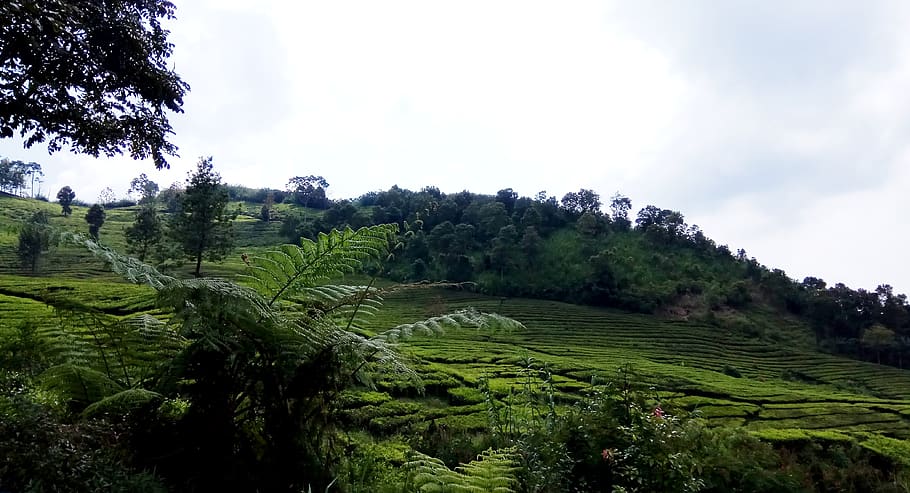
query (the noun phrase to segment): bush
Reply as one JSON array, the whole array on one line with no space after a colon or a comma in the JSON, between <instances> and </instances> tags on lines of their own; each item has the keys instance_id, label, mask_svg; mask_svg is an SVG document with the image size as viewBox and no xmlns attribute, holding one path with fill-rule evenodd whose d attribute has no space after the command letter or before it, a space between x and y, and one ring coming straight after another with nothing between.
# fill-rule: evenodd
<instances>
[{"instance_id":1,"label":"bush","mask_svg":"<svg viewBox=\"0 0 910 493\"><path fill-rule=\"evenodd\" d=\"M89 491L128 492L165 492L165 488L150 474L131 470L124 465L125 457L117 452L117 433L109 423L101 421L67 424L50 409L34 400L27 382L10 374L3 374L3 381L0 385L0 443L0 490L39 492L78 492Z\"/></svg>"}]
</instances>

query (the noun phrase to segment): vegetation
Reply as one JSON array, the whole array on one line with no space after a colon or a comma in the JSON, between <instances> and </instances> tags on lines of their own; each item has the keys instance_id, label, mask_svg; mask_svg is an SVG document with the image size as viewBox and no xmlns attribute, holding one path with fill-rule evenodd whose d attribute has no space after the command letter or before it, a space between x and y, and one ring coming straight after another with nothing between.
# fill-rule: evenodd
<instances>
[{"instance_id":1,"label":"vegetation","mask_svg":"<svg viewBox=\"0 0 910 493\"><path fill-rule=\"evenodd\" d=\"M220 175L213 170L212 157L199 160L196 171L187 180L187 186L180 201L179 210L170 218L169 233L174 241L180 245L185 256L195 263L194 275L200 277L203 257L215 261L222 259L233 247L232 221L235 216L227 212L228 197L221 183Z\"/></svg>"},{"instance_id":2,"label":"vegetation","mask_svg":"<svg viewBox=\"0 0 910 493\"><path fill-rule=\"evenodd\" d=\"M523 198L506 188L495 196L392 189L318 209L294 203L293 194L222 185L210 159L201 161L184 188L174 184L163 192L145 176L132 181L139 204L105 210L105 244L69 233L35 275L24 261L0 263L0 372L6 380L1 402L0 453L9 458L0 472L0 489L77 491L104 483L115 491L275 490L402 491L906 491L910 426L910 381L903 369L899 340L907 332L906 299L884 285L872 296L811 278L798 282L713 242L676 212L648 206L630 221L631 199L616 194L603 214L597 194L583 189L558 201L552 197ZM212 219L219 208L230 223L239 253L207 266L208 277L173 262L187 256L174 228L195 210ZM23 218L45 218L36 231L78 231L78 223L36 200L0 196L0 259L17 257ZM857 338L851 354L840 337L853 329ZM229 204L232 193L260 199ZM156 263L157 267L121 254L125 250ZM73 203L76 218L92 210ZM110 270L136 284L122 284ZM294 244L275 246L291 235Z\"/></svg>"},{"instance_id":3,"label":"vegetation","mask_svg":"<svg viewBox=\"0 0 910 493\"><path fill-rule=\"evenodd\" d=\"M72 212L71 205L76 196L75 192L71 188L70 186L64 186L57 193L56 197L62 209L62 213L65 217L70 215Z\"/></svg>"},{"instance_id":4,"label":"vegetation","mask_svg":"<svg viewBox=\"0 0 910 493\"><path fill-rule=\"evenodd\" d=\"M94 204L88 211L85 216L85 219L89 226L89 235L97 241L99 237L100 228L102 227L105 221L106 215L104 207L99 204Z\"/></svg>"},{"instance_id":5,"label":"vegetation","mask_svg":"<svg viewBox=\"0 0 910 493\"><path fill-rule=\"evenodd\" d=\"M50 230L47 228L48 222L47 214L43 211L37 211L32 216L30 220L21 227L18 238L18 248L17 253L22 264L28 268L33 273L37 272L40 259L42 255L48 251L51 245L51 237Z\"/></svg>"},{"instance_id":6,"label":"vegetation","mask_svg":"<svg viewBox=\"0 0 910 493\"><path fill-rule=\"evenodd\" d=\"M177 148L167 140L172 131L165 111L180 112L187 86L168 66L173 46L167 41L168 31L162 27L161 20L174 18L174 4L165 0L147 1L123 0L99 2L80 0L55 0L51 1L17 0L0 4L0 112L0 138L11 137L18 131L27 147L47 141L49 152L59 151L66 143L75 151L95 156L120 154L126 151L135 159L152 158L158 168L167 167L166 155L173 155Z\"/></svg>"}]
</instances>

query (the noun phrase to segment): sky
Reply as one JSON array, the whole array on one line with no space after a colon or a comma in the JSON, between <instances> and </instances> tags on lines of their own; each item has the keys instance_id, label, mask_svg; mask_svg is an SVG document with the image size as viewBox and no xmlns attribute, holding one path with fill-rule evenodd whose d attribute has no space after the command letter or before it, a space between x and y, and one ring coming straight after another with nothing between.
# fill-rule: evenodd
<instances>
[{"instance_id":1,"label":"sky","mask_svg":"<svg viewBox=\"0 0 910 493\"><path fill-rule=\"evenodd\" d=\"M171 117L180 154L169 171L156 171L150 162L78 156L65 151L49 156L41 146L25 151L15 139L0 140L0 156L42 163L46 176L42 191L51 198L62 185L71 185L79 198L92 203L105 186L124 196L131 179L143 172L163 186L183 180L200 156L210 156L227 183L282 188L293 175L324 175L332 198L350 198L396 185L416 190L431 184L446 192L494 193L507 186L528 197L542 190L557 197L580 188L594 189L606 200L617 191L632 198L635 211L649 204L680 211L718 243L745 250L766 266L784 269L795 280L810 275L868 290L887 282L899 292L910 293L906 210L910 210L910 4L904 1L758 1L666 0L541 2L528 0L438 2L177 0L177 20L170 22L174 69L192 86L182 113Z\"/></svg>"}]
</instances>

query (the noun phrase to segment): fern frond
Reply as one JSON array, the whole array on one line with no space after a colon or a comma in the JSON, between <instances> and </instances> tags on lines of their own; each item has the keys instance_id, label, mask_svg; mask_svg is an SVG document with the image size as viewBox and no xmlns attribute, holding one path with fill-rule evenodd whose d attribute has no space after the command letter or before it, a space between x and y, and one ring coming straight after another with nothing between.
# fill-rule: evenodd
<instances>
[{"instance_id":1,"label":"fern frond","mask_svg":"<svg viewBox=\"0 0 910 493\"><path fill-rule=\"evenodd\" d=\"M524 325L517 321L497 314L479 312L473 309L458 310L450 314L434 317L415 323L402 324L374 336L375 339L393 343L419 335L426 335L435 336L443 334L445 330L464 327L471 327L488 331L511 331L524 329Z\"/></svg>"},{"instance_id":2,"label":"fern frond","mask_svg":"<svg viewBox=\"0 0 910 493\"><path fill-rule=\"evenodd\" d=\"M62 397L74 403L85 404L94 403L124 390L123 386L101 371L82 366L70 364L64 364L49 368L39 375L38 380L44 387L57 393Z\"/></svg>"},{"instance_id":3,"label":"fern frond","mask_svg":"<svg viewBox=\"0 0 910 493\"><path fill-rule=\"evenodd\" d=\"M517 479L519 457L514 448L496 451L489 449L478 456L476 460L458 467L452 472L441 460L419 453L414 453L411 459L403 467L412 472L412 480L418 492L478 492L511 493L517 490L519 483Z\"/></svg>"},{"instance_id":4,"label":"fern frond","mask_svg":"<svg viewBox=\"0 0 910 493\"><path fill-rule=\"evenodd\" d=\"M109 396L91 404L83 410L82 417L90 417L109 413L122 415L128 412L139 408L151 401L161 398L161 395L152 391L140 388L134 388L125 390Z\"/></svg>"},{"instance_id":5,"label":"fern frond","mask_svg":"<svg viewBox=\"0 0 910 493\"><path fill-rule=\"evenodd\" d=\"M354 272L362 266L364 262L371 259L378 260L387 248L390 240L398 230L396 224L365 227L355 230L348 228L341 231L333 230L328 233L320 233L315 241L302 238L300 246L284 245L274 250L249 258L249 273L242 277L248 284L261 293L270 296L269 304L298 295L302 289L316 286L323 282Z\"/></svg>"},{"instance_id":6,"label":"fern frond","mask_svg":"<svg viewBox=\"0 0 910 493\"><path fill-rule=\"evenodd\" d=\"M160 289L165 285L176 280L173 277L163 274L154 267L139 260L119 253L83 234L65 232L60 234L63 241L88 249L92 254L106 263L112 271L122 276L130 282L137 284L146 284L156 289Z\"/></svg>"},{"instance_id":7,"label":"fern frond","mask_svg":"<svg viewBox=\"0 0 910 493\"><path fill-rule=\"evenodd\" d=\"M266 300L254 290L226 280L205 278L174 280L159 289L158 300L159 305L170 307L185 315L198 306L204 306L208 309L214 307L221 309L224 313L230 313L237 317L245 317L257 320L275 320L278 315L276 311L271 308Z\"/></svg>"}]
</instances>

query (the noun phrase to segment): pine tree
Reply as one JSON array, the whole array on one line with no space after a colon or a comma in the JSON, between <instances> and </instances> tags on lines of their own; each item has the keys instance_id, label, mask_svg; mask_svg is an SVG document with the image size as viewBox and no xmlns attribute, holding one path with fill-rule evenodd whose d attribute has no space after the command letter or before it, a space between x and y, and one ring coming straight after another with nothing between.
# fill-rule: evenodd
<instances>
[{"instance_id":1,"label":"pine tree","mask_svg":"<svg viewBox=\"0 0 910 493\"><path fill-rule=\"evenodd\" d=\"M221 182L220 174L213 170L212 157L199 160L196 171L188 177L186 190L182 196L179 209L172 217L169 226L169 234L180 246L185 256L195 262L194 276L201 276L201 264L204 257L210 261L220 261L233 249L233 237L232 222L234 215L227 213L228 194Z\"/></svg>"}]
</instances>

